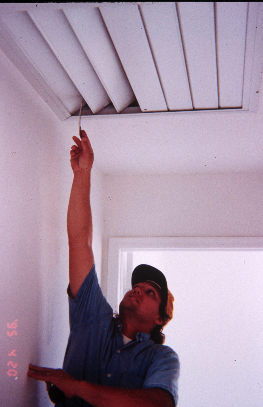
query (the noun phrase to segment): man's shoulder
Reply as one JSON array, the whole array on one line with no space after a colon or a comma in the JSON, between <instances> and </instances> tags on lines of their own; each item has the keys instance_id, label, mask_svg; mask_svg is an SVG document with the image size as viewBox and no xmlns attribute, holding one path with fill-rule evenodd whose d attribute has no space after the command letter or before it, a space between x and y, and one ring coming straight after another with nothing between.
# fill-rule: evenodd
<instances>
[{"instance_id":1,"label":"man's shoulder","mask_svg":"<svg viewBox=\"0 0 263 407\"><path fill-rule=\"evenodd\" d=\"M179 362L179 358L177 353L176 353L174 349L167 345L153 343L152 346L154 350L155 357L158 358L163 359L161 358L167 359L171 359Z\"/></svg>"},{"instance_id":2,"label":"man's shoulder","mask_svg":"<svg viewBox=\"0 0 263 407\"><path fill-rule=\"evenodd\" d=\"M70 322L71 328L80 324L86 325L92 321L96 321L97 320L101 322L102 318L112 318L113 314L112 308L104 296L102 292L101 288L99 284L95 266L93 266L83 282L77 294L74 298L70 297L70 292L69 295L69 306Z\"/></svg>"}]
</instances>

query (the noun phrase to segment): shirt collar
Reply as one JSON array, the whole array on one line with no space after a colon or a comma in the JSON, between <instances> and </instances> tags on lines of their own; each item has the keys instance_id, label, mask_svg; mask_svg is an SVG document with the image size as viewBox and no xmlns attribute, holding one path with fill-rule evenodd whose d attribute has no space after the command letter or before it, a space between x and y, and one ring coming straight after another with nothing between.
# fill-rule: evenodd
<instances>
[{"instance_id":1,"label":"shirt collar","mask_svg":"<svg viewBox=\"0 0 263 407\"><path fill-rule=\"evenodd\" d=\"M149 333L139 332L136 335L136 341L139 342L144 342L150 339L150 335ZM121 331L122 333L122 325L120 321L118 321L117 326L117 327L120 333Z\"/></svg>"},{"instance_id":2,"label":"shirt collar","mask_svg":"<svg viewBox=\"0 0 263 407\"><path fill-rule=\"evenodd\" d=\"M139 332L138 332L136 336L137 343L138 342L144 342L150 339L150 335L149 333Z\"/></svg>"}]
</instances>

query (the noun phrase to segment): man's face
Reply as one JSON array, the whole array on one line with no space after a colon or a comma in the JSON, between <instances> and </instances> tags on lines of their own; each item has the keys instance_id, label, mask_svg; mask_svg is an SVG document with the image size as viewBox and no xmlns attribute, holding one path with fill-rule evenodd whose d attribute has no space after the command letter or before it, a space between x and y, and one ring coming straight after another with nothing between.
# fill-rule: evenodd
<instances>
[{"instance_id":1,"label":"man's face","mask_svg":"<svg viewBox=\"0 0 263 407\"><path fill-rule=\"evenodd\" d=\"M158 289L148 282L137 283L137 284L133 286L132 290L128 291L121 302L120 306L120 310L124 311L128 315L127 313L132 312L134 316L136 316L140 322L144 321L148 323L153 322L153 326L163 324L159 314L159 310L161 299Z\"/></svg>"}]
</instances>

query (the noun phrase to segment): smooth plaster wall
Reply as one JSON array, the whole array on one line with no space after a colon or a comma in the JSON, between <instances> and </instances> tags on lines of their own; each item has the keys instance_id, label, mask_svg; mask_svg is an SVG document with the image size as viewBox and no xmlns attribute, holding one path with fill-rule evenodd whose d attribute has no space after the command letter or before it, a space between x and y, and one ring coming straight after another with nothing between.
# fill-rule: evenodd
<instances>
[{"instance_id":1,"label":"smooth plaster wall","mask_svg":"<svg viewBox=\"0 0 263 407\"><path fill-rule=\"evenodd\" d=\"M72 173L69 160L69 150L72 143L68 123L59 121L2 52L0 58L0 146L0 168L1 172L0 183L1 202L0 225L1 243L0 247L1 269L0 277L1 293L0 304L1 336L0 343L1 361L0 384L1 389L0 405L17 407L36 406L44 407L52 405L48 399L44 384L36 382L26 376L28 363L61 368L68 335L68 308L66 292L68 281L68 249L66 223L67 208L72 179ZM94 250L98 271L100 275L102 223L102 177L99 171L94 168L92 175L91 203L93 211L94 239Z\"/></svg>"},{"instance_id":2,"label":"smooth plaster wall","mask_svg":"<svg viewBox=\"0 0 263 407\"><path fill-rule=\"evenodd\" d=\"M175 297L174 306L174 318L165 327L164 332L166 337L165 344L172 347L179 355L181 366L179 382L179 400L178 407L258 407L262 404L263 396L263 351L262 347L263 333L262 315L263 307L263 284L262 273L263 251L253 250L179 250L167 251L135 251L132 263L134 267L144 262L159 268L165 273L169 288Z\"/></svg>"},{"instance_id":3,"label":"smooth plaster wall","mask_svg":"<svg viewBox=\"0 0 263 407\"><path fill-rule=\"evenodd\" d=\"M109 176L105 177L105 236L129 236L133 237L140 236L263 236L262 204L263 198L263 174L212 174L208 175L199 175Z\"/></svg>"},{"instance_id":4,"label":"smooth plaster wall","mask_svg":"<svg viewBox=\"0 0 263 407\"><path fill-rule=\"evenodd\" d=\"M206 236L263 236L263 220L262 213L263 191L263 174L218 174L202 175L164 175L116 176L110 175L105 177L105 208L104 219L105 225L103 267L103 289L106 290L106 285L108 242L110 237L141 237Z\"/></svg>"}]
</instances>

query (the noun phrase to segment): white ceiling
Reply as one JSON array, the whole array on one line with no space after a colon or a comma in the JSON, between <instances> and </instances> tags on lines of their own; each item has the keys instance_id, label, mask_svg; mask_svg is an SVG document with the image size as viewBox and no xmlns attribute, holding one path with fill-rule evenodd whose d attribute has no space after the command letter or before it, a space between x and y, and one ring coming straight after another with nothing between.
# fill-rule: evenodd
<instances>
[{"instance_id":1,"label":"white ceiling","mask_svg":"<svg viewBox=\"0 0 263 407\"><path fill-rule=\"evenodd\" d=\"M182 173L263 172L263 109L259 87L261 79L263 47L262 3L195 3L177 3L172 12L177 12L177 26L171 26L168 11L174 3L155 3L155 10L152 3L127 3L75 4L68 6L64 3L33 4L29 3L8 3L0 5L0 20L1 48L49 105L55 114L61 118L69 117L65 123L70 132L77 130L78 118L73 115L78 110L82 99L89 103L82 118L82 127L88 131L94 148L96 164L104 173ZM98 32L96 26L98 7L111 37L115 55L106 46L101 37L92 38L91 45L84 43L81 36L85 35L85 21L90 18L88 38ZM58 28L61 22L61 6L81 44L78 50L74 39L67 30L66 39L53 29L49 17L52 12ZM127 35L131 33L130 22L137 19L139 10L145 31L142 38L138 33L142 28L139 23L127 48ZM93 18L79 13L77 7L92 7ZM154 25L161 11L165 17ZM84 54L89 56L90 67L84 59ZM134 92L138 103L129 108L134 101ZM175 48L171 37L179 41ZM88 88L85 80L91 75ZM81 63L77 64L76 49ZM213 24L205 25L208 18ZM102 54L105 59L100 66ZM202 25L195 24L203 19ZM38 46L44 39L44 46ZM115 91L122 86L122 91ZM119 75L116 82L116 71ZM108 65L116 68L108 69ZM54 61L55 49L57 54Z\"/></svg>"},{"instance_id":2,"label":"white ceiling","mask_svg":"<svg viewBox=\"0 0 263 407\"><path fill-rule=\"evenodd\" d=\"M242 172L263 172L263 108L261 99L258 113L210 113L204 112L188 114L182 113L169 117L153 115L149 117L144 115L122 118L115 117L93 120L89 118L84 118L82 127L87 131L91 140L95 154L96 164L104 173L129 174L145 173L150 174L158 173L162 174L173 173L187 174L198 173L202 174ZM72 117L69 121L71 134L77 131L78 121Z\"/></svg>"}]
</instances>

